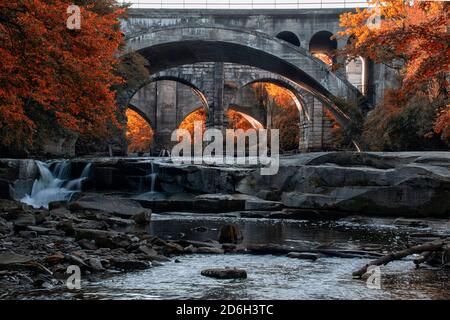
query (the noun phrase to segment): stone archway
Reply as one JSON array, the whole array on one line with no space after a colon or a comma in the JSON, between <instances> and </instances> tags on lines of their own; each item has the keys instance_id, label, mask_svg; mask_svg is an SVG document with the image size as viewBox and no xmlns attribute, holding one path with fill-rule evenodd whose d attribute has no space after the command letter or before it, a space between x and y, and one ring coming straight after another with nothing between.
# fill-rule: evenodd
<instances>
[{"instance_id":1,"label":"stone archway","mask_svg":"<svg viewBox=\"0 0 450 320\"><path fill-rule=\"evenodd\" d=\"M128 39L128 48L137 51L150 61L150 70L156 73L173 67L207 61L222 63L226 62L252 66L278 74L289 79L316 96L325 104L332 104L336 97L340 97L348 101L356 102L360 93L345 79L333 73L322 63L314 58L305 50L299 47L295 47L283 41L258 32L249 32L241 29L221 28L210 26L176 26L158 29L154 29L151 33L147 33ZM210 106L213 110L218 102L213 99L221 94L213 91L207 98Z\"/></svg>"}]
</instances>

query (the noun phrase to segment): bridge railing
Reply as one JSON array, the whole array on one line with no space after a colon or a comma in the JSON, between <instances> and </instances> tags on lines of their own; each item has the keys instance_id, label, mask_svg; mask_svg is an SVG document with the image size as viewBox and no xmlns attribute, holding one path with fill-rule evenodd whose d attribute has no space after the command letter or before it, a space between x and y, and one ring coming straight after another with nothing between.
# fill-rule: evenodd
<instances>
[{"instance_id":1,"label":"bridge railing","mask_svg":"<svg viewBox=\"0 0 450 320\"><path fill-rule=\"evenodd\" d=\"M368 7L367 0L119 0L119 2L126 3L130 3L132 8L174 9L301 9L334 8L347 8Z\"/></svg>"}]
</instances>

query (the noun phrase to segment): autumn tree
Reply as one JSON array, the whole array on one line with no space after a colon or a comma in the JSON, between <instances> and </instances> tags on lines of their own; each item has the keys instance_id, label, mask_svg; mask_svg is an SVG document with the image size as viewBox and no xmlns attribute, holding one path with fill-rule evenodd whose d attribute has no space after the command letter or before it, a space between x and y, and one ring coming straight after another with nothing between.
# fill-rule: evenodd
<instances>
[{"instance_id":1,"label":"autumn tree","mask_svg":"<svg viewBox=\"0 0 450 320\"><path fill-rule=\"evenodd\" d=\"M114 92L111 87L123 80L112 73L117 63L117 53L122 41L122 35L119 28L119 17L124 13L124 9L111 0L82 0L74 2L81 7L81 29L73 30L67 29L68 7L75 1L61 0L11 0L0 1L0 145L12 148L21 148L31 145L41 124L56 131L60 129L101 137L106 136L111 127L119 126Z\"/></svg>"},{"instance_id":2,"label":"autumn tree","mask_svg":"<svg viewBox=\"0 0 450 320\"><path fill-rule=\"evenodd\" d=\"M380 1L370 0L371 7L364 9L357 9L355 13L351 12L341 15L340 25L345 29L340 35L350 37L349 45L339 53L350 59L360 56L369 58L376 63L381 63L397 71L400 83L399 87L387 91L385 99L370 115L365 126L365 135L367 143L378 149L399 149L422 148L424 138L435 141L438 137L448 144L450 137L450 107L448 95L448 75L450 64L450 36L448 32L449 14L449 2L389 0ZM398 143L400 138L405 143Z\"/></svg>"}]
</instances>

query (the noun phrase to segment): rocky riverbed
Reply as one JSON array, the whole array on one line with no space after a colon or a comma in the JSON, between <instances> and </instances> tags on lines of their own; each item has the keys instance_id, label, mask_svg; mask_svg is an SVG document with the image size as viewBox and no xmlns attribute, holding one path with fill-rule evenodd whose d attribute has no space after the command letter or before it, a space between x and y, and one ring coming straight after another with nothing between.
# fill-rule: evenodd
<instances>
[{"instance_id":1,"label":"rocky riverbed","mask_svg":"<svg viewBox=\"0 0 450 320\"><path fill-rule=\"evenodd\" d=\"M239 256L243 254L281 256L292 261L319 261L323 258L360 259L367 262L391 251L449 236L450 182L450 152L435 153L319 153L281 157L278 175L261 177L259 168L252 166L237 167L229 166L175 165L168 159L117 158L85 159L39 163L33 160L0 159L0 298L13 298L37 290L57 290L66 286L67 268L74 265L80 268L84 280L95 283L106 277L155 268L166 268L180 256L201 255ZM389 217L393 236L382 245L378 242L378 232L366 229L369 239L360 243L355 234L348 235L349 246L334 239L348 223L364 223L369 227L381 224L374 216ZM329 243L327 236L318 242L312 239L320 238L323 230L313 228L311 241L301 241L302 245L277 241L277 234L294 240L309 231L301 226L304 221L329 224L334 240ZM439 258L428 256L427 261L440 267L450 264L448 251L439 253ZM270 229L249 230L240 221L269 221ZM196 220L187 228L178 217L210 217L205 224ZM168 226L158 230L161 221L170 221ZM205 270L225 267L218 265L205 266ZM159 218L151 223L153 211ZM399 246L389 246L400 238ZM26 205L18 200L35 205Z\"/></svg>"}]
</instances>

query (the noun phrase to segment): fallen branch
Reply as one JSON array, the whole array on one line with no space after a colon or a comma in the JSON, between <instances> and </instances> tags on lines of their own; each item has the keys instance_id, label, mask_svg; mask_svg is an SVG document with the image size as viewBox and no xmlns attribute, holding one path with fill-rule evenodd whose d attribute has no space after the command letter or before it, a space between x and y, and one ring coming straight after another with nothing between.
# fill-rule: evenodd
<instances>
[{"instance_id":1,"label":"fallen branch","mask_svg":"<svg viewBox=\"0 0 450 320\"><path fill-rule=\"evenodd\" d=\"M395 260L399 260L403 258L413 254L417 254L427 252L439 251L443 249L444 244L446 244L446 240L438 240L431 242L420 245L414 246L404 250L393 252L373 261L366 265L362 268L357 271L353 272L353 277L362 277L367 271L370 266L378 266L385 265Z\"/></svg>"},{"instance_id":2,"label":"fallen branch","mask_svg":"<svg viewBox=\"0 0 450 320\"><path fill-rule=\"evenodd\" d=\"M335 249L305 249L282 245L270 244L266 244L264 245L249 245L247 248L247 252L254 254L264 254L281 255L285 255L292 252L301 253L316 253L325 256L344 258L371 258L375 259L383 255L378 253L359 250Z\"/></svg>"}]
</instances>

